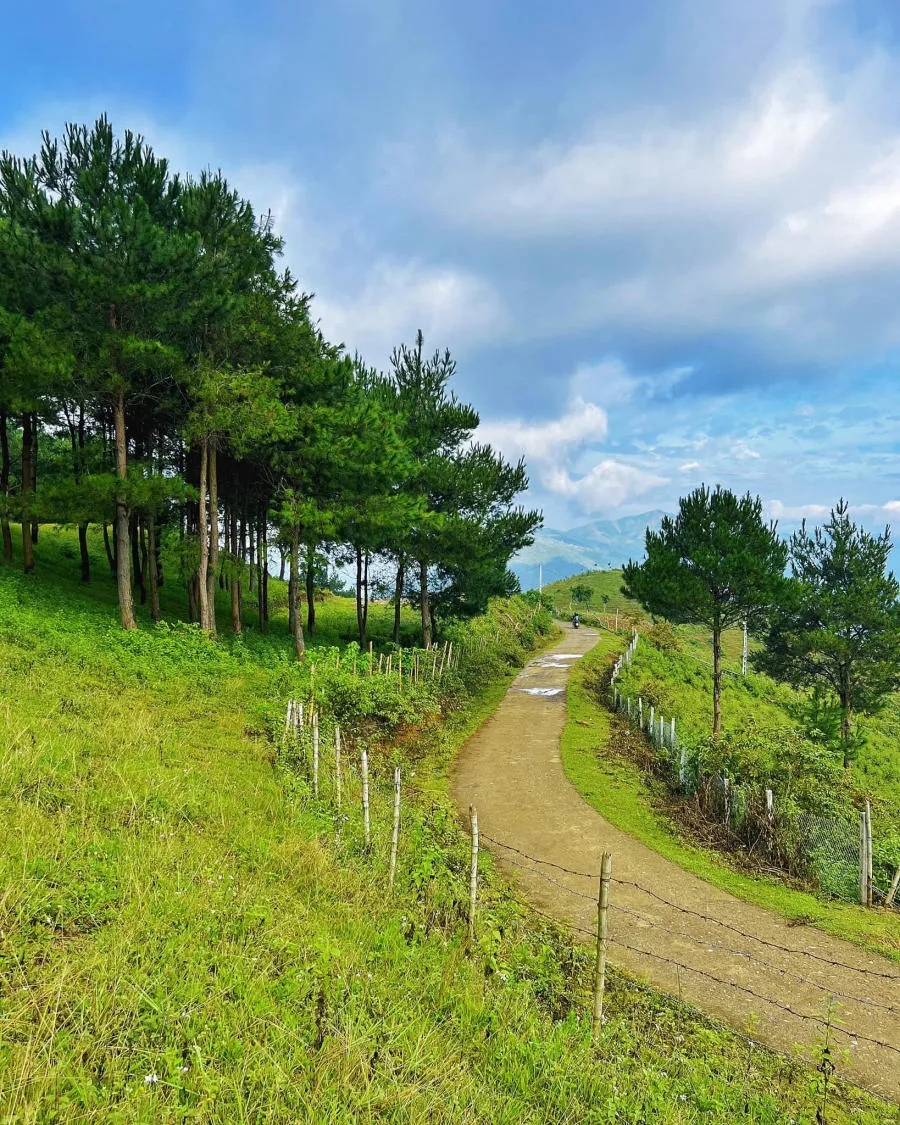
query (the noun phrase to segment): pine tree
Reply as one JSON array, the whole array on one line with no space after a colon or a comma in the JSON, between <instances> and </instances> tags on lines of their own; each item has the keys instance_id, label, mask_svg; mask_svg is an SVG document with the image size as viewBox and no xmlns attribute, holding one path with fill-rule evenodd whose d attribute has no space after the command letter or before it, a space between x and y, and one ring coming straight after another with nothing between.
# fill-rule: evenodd
<instances>
[{"instance_id":1,"label":"pine tree","mask_svg":"<svg viewBox=\"0 0 900 1125\"><path fill-rule=\"evenodd\" d=\"M877 537L851 522L847 503L841 499L825 525L809 533L805 524L790 540L791 581L770 620L763 651L753 659L759 668L800 688L827 693L837 702L840 719L840 737L845 768L849 764L853 747L853 716L874 713L889 695L900 686L900 583L887 569L892 544L890 527Z\"/></svg>"},{"instance_id":2,"label":"pine tree","mask_svg":"<svg viewBox=\"0 0 900 1125\"><path fill-rule=\"evenodd\" d=\"M721 733L722 632L746 620L751 629L759 627L783 589L788 546L777 536L776 525L763 523L761 500L748 494L740 498L718 485L713 492L702 486L680 501L677 517L664 517L659 531L646 530L646 559L640 564L631 561L623 568L623 593L639 602L650 613L666 617L671 622L703 625L711 630L713 642L713 737Z\"/></svg>"}]
</instances>

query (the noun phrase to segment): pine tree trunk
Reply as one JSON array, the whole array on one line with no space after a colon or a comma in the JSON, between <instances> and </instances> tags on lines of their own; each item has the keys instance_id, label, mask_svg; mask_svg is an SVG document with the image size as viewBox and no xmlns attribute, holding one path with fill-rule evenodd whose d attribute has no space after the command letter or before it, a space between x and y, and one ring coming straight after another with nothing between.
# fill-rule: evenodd
<instances>
[{"instance_id":1,"label":"pine tree trunk","mask_svg":"<svg viewBox=\"0 0 900 1125\"><path fill-rule=\"evenodd\" d=\"M13 562L13 545L10 524L6 505L8 501L10 470L11 466L7 422L7 415L5 409L0 409L0 502L3 506L3 511L0 517L0 527L2 527L2 557L5 562Z\"/></svg>"},{"instance_id":2,"label":"pine tree trunk","mask_svg":"<svg viewBox=\"0 0 900 1125\"><path fill-rule=\"evenodd\" d=\"M315 599L315 550L310 546L307 557L306 576L307 618L307 630L310 636L314 635L316 622Z\"/></svg>"},{"instance_id":3,"label":"pine tree trunk","mask_svg":"<svg viewBox=\"0 0 900 1125\"><path fill-rule=\"evenodd\" d=\"M717 625L713 630L713 738L717 739L721 732L721 680L722 676L721 665L721 628Z\"/></svg>"},{"instance_id":4,"label":"pine tree trunk","mask_svg":"<svg viewBox=\"0 0 900 1125\"><path fill-rule=\"evenodd\" d=\"M402 553L399 559L395 584L393 641L399 646L400 640L401 616L401 606L404 586L405 572L405 561Z\"/></svg>"},{"instance_id":5,"label":"pine tree trunk","mask_svg":"<svg viewBox=\"0 0 900 1125\"><path fill-rule=\"evenodd\" d=\"M225 554L229 553L230 545L230 506L225 502L223 513L222 536ZM229 589L229 578L226 572L225 560L223 559L222 564L219 569L219 575L218 579L220 591Z\"/></svg>"},{"instance_id":6,"label":"pine tree trunk","mask_svg":"<svg viewBox=\"0 0 900 1125\"><path fill-rule=\"evenodd\" d=\"M215 595L219 555L219 523L217 477L217 450L214 442L209 439L208 458L209 503L209 551L207 575L207 587L208 631L215 636L217 627L216 620ZM206 535L206 529L202 528L202 534Z\"/></svg>"},{"instance_id":7,"label":"pine tree trunk","mask_svg":"<svg viewBox=\"0 0 900 1125\"><path fill-rule=\"evenodd\" d=\"M298 660L304 660L306 651L299 601L299 545L300 529L298 524L292 531L292 536L290 558L290 568L294 630L295 651Z\"/></svg>"},{"instance_id":8,"label":"pine tree trunk","mask_svg":"<svg viewBox=\"0 0 900 1125\"><path fill-rule=\"evenodd\" d=\"M199 600L198 596L199 582L197 574L192 574L187 583L188 595L188 602L189 622L201 623Z\"/></svg>"},{"instance_id":9,"label":"pine tree trunk","mask_svg":"<svg viewBox=\"0 0 900 1125\"><path fill-rule=\"evenodd\" d=\"M135 629L137 625L134 614L129 553L129 515L126 486L127 472L127 444L125 418L124 393L120 389L113 401L113 408L115 431L115 452L117 477L115 530L116 548L115 558L118 595L122 627L127 630Z\"/></svg>"},{"instance_id":10,"label":"pine tree trunk","mask_svg":"<svg viewBox=\"0 0 900 1125\"><path fill-rule=\"evenodd\" d=\"M31 494L36 498L38 457L38 438L39 430L37 414L32 414L31 438L32 442L31 465ZM39 536L39 523L35 518L31 524L31 541L33 545L37 545Z\"/></svg>"},{"instance_id":11,"label":"pine tree trunk","mask_svg":"<svg viewBox=\"0 0 900 1125\"><path fill-rule=\"evenodd\" d=\"M109 566L114 575L116 572L116 561L110 541L108 524L104 521L103 526L103 534L105 550Z\"/></svg>"},{"instance_id":12,"label":"pine tree trunk","mask_svg":"<svg viewBox=\"0 0 900 1125\"><path fill-rule=\"evenodd\" d=\"M256 562L255 539L253 520L248 518L248 528L249 572L249 589L252 594L256 589Z\"/></svg>"},{"instance_id":13,"label":"pine tree trunk","mask_svg":"<svg viewBox=\"0 0 900 1125\"><path fill-rule=\"evenodd\" d=\"M22 463L22 506L21 525L23 545L23 572L28 573L34 569L35 562L30 517L33 498L31 485L32 479L32 465L33 445L31 436L32 414L26 411L23 415Z\"/></svg>"},{"instance_id":14,"label":"pine tree trunk","mask_svg":"<svg viewBox=\"0 0 900 1125\"><path fill-rule=\"evenodd\" d=\"M79 523L78 530L79 545L81 568L81 581L84 583L90 583L90 559L87 540L88 523Z\"/></svg>"},{"instance_id":15,"label":"pine tree trunk","mask_svg":"<svg viewBox=\"0 0 900 1125\"><path fill-rule=\"evenodd\" d=\"M145 523L142 516L138 522L138 528L137 532L140 550L140 600L142 605L146 604L149 575L149 559L148 555Z\"/></svg>"},{"instance_id":16,"label":"pine tree trunk","mask_svg":"<svg viewBox=\"0 0 900 1125\"><path fill-rule=\"evenodd\" d=\"M158 623L161 617L159 592L160 580L158 557L158 547L155 516L151 514L148 518L147 536L148 540L148 569L151 615L153 621Z\"/></svg>"},{"instance_id":17,"label":"pine tree trunk","mask_svg":"<svg viewBox=\"0 0 900 1125\"><path fill-rule=\"evenodd\" d=\"M201 442L200 475L198 515L198 529L200 545L200 558L197 587L199 602L199 622L202 629L209 630L209 599L208 595L209 547L207 512L208 462L208 440L204 437Z\"/></svg>"},{"instance_id":18,"label":"pine tree trunk","mask_svg":"<svg viewBox=\"0 0 900 1125\"><path fill-rule=\"evenodd\" d=\"M365 645L365 631L362 600L363 582L363 557L361 548L357 547L355 552L356 558L356 606L359 643L361 647Z\"/></svg>"},{"instance_id":19,"label":"pine tree trunk","mask_svg":"<svg viewBox=\"0 0 900 1125\"><path fill-rule=\"evenodd\" d=\"M80 484L85 468L84 460L85 438L85 410L82 403L79 407L79 413L77 431L77 448L74 452L74 463L76 483ZM78 528L81 571L81 582L90 583L90 557L88 551L87 538L88 522L80 523Z\"/></svg>"},{"instance_id":20,"label":"pine tree trunk","mask_svg":"<svg viewBox=\"0 0 900 1125\"><path fill-rule=\"evenodd\" d=\"M850 743L852 736L851 713L851 697L848 670L844 667L840 667L839 702L841 710L841 723L840 732L844 769L849 769L851 764L850 757Z\"/></svg>"},{"instance_id":21,"label":"pine tree trunk","mask_svg":"<svg viewBox=\"0 0 900 1125\"><path fill-rule=\"evenodd\" d=\"M140 604L144 604L146 600L146 592L143 579L143 574L140 555L138 520L137 516L132 515L129 525L129 532L131 556L131 565L134 584L140 593Z\"/></svg>"},{"instance_id":22,"label":"pine tree trunk","mask_svg":"<svg viewBox=\"0 0 900 1125\"><path fill-rule=\"evenodd\" d=\"M364 556L363 589L363 644L367 635L367 628L369 605L369 572L370 556L368 550Z\"/></svg>"},{"instance_id":23,"label":"pine tree trunk","mask_svg":"<svg viewBox=\"0 0 900 1125\"><path fill-rule=\"evenodd\" d=\"M423 647L428 648L432 640L432 619L430 611L428 588L428 579L427 564L425 560L420 560L419 566L420 574L420 598L423 641Z\"/></svg>"},{"instance_id":24,"label":"pine tree trunk","mask_svg":"<svg viewBox=\"0 0 900 1125\"><path fill-rule=\"evenodd\" d=\"M240 548L238 527L240 522L232 509L229 526L230 530L229 549L233 564L230 585L232 626L234 634L242 633L242 618L241 595L240 560L239 552Z\"/></svg>"},{"instance_id":25,"label":"pine tree trunk","mask_svg":"<svg viewBox=\"0 0 900 1125\"><path fill-rule=\"evenodd\" d=\"M286 553L283 548L279 547L280 559L279 580L283 582L285 577L286 557Z\"/></svg>"},{"instance_id":26,"label":"pine tree trunk","mask_svg":"<svg viewBox=\"0 0 900 1125\"><path fill-rule=\"evenodd\" d=\"M242 630L241 595L241 587L240 580L236 577L232 575L230 595L232 624L234 634L240 634Z\"/></svg>"},{"instance_id":27,"label":"pine tree trunk","mask_svg":"<svg viewBox=\"0 0 900 1125\"><path fill-rule=\"evenodd\" d=\"M264 507L261 516L261 533L260 538L263 549L259 552L261 559L261 595L263 628L267 629L269 621L269 610L268 583L269 579L268 566L268 534L267 511Z\"/></svg>"}]
</instances>

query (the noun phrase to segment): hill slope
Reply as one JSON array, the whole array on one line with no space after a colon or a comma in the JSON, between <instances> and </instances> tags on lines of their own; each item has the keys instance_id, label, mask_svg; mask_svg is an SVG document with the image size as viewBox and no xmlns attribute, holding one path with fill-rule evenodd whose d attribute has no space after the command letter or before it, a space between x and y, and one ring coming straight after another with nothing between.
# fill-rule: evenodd
<instances>
[{"instance_id":1,"label":"hill slope","mask_svg":"<svg viewBox=\"0 0 900 1125\"><path fill-rule=\"evenodd\" d=\"M793 1065L710 1025L677 1004L613 978L603 1043L592 1048L581 1013L589 1001L590 959L516 904L484 858L477 941L466 940L467 846L442 797L447 760L508 680L506 659L496 650L478 670L479 690L448 687L445 710L431 713L427 684L394 696L395 683L372 677L372 707L389 700L396 720L391 740L371 742L373 846L365 848L359 808L358 742L345 744L343 808L335 807L333 741L322 740L322 797L314 800L305 767L308 742L282 744L284 702L306 686L276 619L272 636L210 642L191 628L171 626L122 634L105 577L86 590L56 580L69 561L43 530L37 574L0 573L0 864L3 873L0 1035L0 1105L8 1121L417 1122L732 1121L742 1115L769 1122L810 1120L820 1096ZM395 894L386 891L393 762L403 765L405 782ZM882 1122L884 1108L860 1095L835 1103L833 1121ZM351 648L330 681L331 703L347 708L360 682L350 671ZM509 658L523 651L502 616L486 625ZM322 679L336 648L314 650Z\"/></svg>"}]
</instances>

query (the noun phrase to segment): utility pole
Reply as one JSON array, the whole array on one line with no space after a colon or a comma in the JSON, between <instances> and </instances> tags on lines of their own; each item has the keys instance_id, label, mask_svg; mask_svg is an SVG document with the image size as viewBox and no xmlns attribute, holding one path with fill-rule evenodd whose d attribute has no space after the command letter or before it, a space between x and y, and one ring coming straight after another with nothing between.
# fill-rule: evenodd
<instances>
[{"instance_id":1,"label":"utility pole","mask_svg":"<svg viewBox=\"0 0 900 1125\"><path fill-rule=\"evenodd\" d=\"M745 619L743 623L743 637L742 660L742 676L746 677L747 673L748 655L748 636L747 623Z\"/></svg>"}]
</instances>

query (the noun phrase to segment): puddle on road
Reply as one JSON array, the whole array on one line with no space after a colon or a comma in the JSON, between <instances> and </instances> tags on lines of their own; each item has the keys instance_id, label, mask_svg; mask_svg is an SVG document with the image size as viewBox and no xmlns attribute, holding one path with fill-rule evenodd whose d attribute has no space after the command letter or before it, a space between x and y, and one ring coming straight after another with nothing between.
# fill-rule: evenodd
<instances>
[{"instance_id":1,"label":"puddle on road","mask_svg":"<svg viewBox=\"0 0 900 1125\"><path fill-rule=\"evenodd\" d=\"M538 696L553 696L561 693L564 689L560 687L547 687L545 688L522 688L516 689L527 694Z\"/></svg>"}]
</instances>

